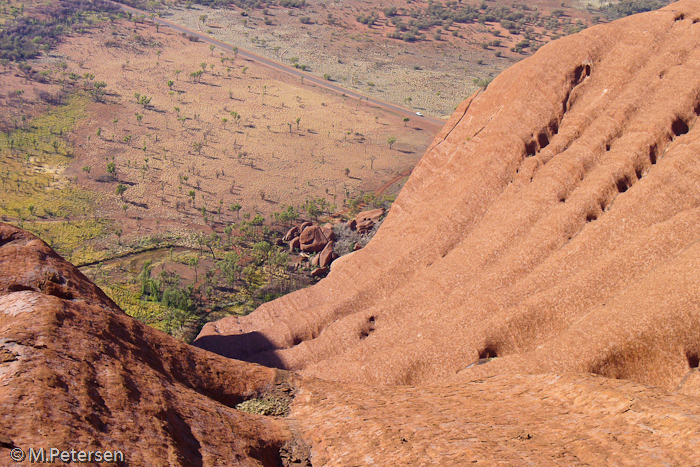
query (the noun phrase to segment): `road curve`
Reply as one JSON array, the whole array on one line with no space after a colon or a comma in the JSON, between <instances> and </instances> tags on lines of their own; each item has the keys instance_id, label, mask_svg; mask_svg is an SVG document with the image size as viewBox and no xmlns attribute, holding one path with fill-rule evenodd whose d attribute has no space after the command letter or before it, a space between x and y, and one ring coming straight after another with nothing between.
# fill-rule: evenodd
<instances>
[{"instance_id":1,"label":"road curve","mask_svg":"<svg viewBox=\"0 0 700 467\"><path fill-rule=\"evenodd\" d=\"M404 117L412 117L439 130L447 121L428 116L417 117L414 111L394 104L382 101L363 95L355 91L344 88L331 82L317 77L286 65L239 48L237 54L244 58L274 69L303 79L317 86L325 88L347 97L354 98L384 109L392 111ZM172 22L154 16L150 19L156 23L170 28L176 31L197 37L204 42L228 51L233 52L234 47L222 41L215 39L196 31L191 30ZM120 3L112 2L125 11L140 15L151 16L146 12Z\"/></svg>"}]
</instances>

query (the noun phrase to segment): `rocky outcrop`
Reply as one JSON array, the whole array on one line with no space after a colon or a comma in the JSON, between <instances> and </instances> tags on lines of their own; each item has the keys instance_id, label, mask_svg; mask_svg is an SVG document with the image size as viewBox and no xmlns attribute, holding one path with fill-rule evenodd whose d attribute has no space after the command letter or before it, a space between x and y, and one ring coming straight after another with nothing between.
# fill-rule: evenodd
<instances>
[{"instance_id":1,"label":"rocky outcrop","mask_svg":"<svg viewBox=\"0 0 700 467\"><path fill-rule=\"evenodd\" d=\"M440 380L465 382L497 375L578 372L631 380L669 390L697 392L696 370L700 354L700 292L696 265L700 262L700 133L700 27L700 2L684 1L656 11L591 28L545 46L534 55L503 72L488 87L461 104L413 172L374 238L365 248L334 261L330 274L315 286L265 304L249 316L226 318L205 328L196 344L220 353L331 380L372 384L422 384ZM266 344L253 349L244 343L250 334L264 336ZM371 318L374 330L367 336L363 330Z\"/></svg>"},{"instance_id":2,"label":"rocky outcrop","mask_svg":"<svg viewBox=\"0 0 700 467\"><path fill-rule=\"evenodd\" d=\"M316 225L311 222L304 222L300 225L291 227L284 236L282 240L289 243L289 252L301 251L303 255L319 253L311 257L310 265L315 268L311 271L311 276L317 278L324 277L330 270L331 263L343 254L361 249L371 238L385 213L384 207L372 210L360 212L356 217L347 222L326 223L322 226ZM342 232L340 238L336 233L335 228ZM297 262L294 269L298 269L302 262Z\"/></svg>"},{"instance_id":3,"label":"rocky outcrop","mask_svg":"<svg viewBox=\"0 0 700 467\"><path fill-rule=\"evenodd\" d=\"M236 410L237 404L275 391L292 380L284 372L223 358L184 344L127 316L97 287L35 236L0 223L0 399L1 465L10 465L9 448L48 448L86 450L120 450L126 457L124 465L139 466L173 465L182 466L233 465L257 466L277 465L281 460L280 450L292 440L289 429L275 418L253 415Z\"/></svg>"},{"instance_id":4,"label":"rocky outcrop","mask_svg":"<svg viewBox=\"0 0 700 467\"><path fill-rule=\"evenodd\" d=\"M549 465L553 460L568 465L649 464L649 459L672 465L696 465L699 460L696 447L700 401L633 383L583 375L507 375L474 382L444 383L412 387L374 387L301 378L280 371L228 359L187 346L126 316L98 289L36 237L0 223L0 464L11 466L10 449L52 447L62 450L121 450L128 466L196 466L425 465L466 465L474 462ZM269 405L291 393L295 395L289 416ZM373 318L358 324L357 333L369 340L378 324ZM258 408L262 416L242 412L243 407Z\"/></svg>"},{"instance_id":5,"label":"rocky outcrop","mask_svg":"<svg viewBox=\"0 0 700 467\"><path fill-rule=\"evenodd\" d=\"M594 28L545 46L532 58L519 63L461 106L420 162L369 246L333 261L331 273L316 285L266 304L247 317L226 319L206 325L196 345L226 356L299 371L293 375L193 349L124 315L102 292L34 236L0 224L0 459L7 464L9 448L37 446L125 450L131 466L314 465L700 465L697 441L700 430L700 240L700 27L700 1L683 1L659 11ZM240 403L287 391L295 395L288 418L242 413Z\"/></svg>"},{"instance_id":6,"label":"rocky outcrop","mask_svg":"<svg viewBox=\"0 0 700 467\"><path fill-rule=\"evenodd\" d=\"M301 251L306 252L313 253L322 251L328 243L328 240L319 226L312 225L302 230L299 238Z\"/></svg>"}]
</instances>

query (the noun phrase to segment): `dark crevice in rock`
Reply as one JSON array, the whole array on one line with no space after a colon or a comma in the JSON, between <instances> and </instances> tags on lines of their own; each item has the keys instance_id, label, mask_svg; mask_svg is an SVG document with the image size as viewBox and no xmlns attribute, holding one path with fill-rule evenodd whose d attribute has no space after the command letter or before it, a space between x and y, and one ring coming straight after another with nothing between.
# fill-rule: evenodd
<instances>
[{"instance_id":1,"label":"dark crevice in rock","mask_svg":"<svg viewBox=\"0 0 700 467\"><path fill-rule=\"evenodd\" d=\"M684 120L680 118L675 118L671 125L671 129L674 135L672 140L679 136L686 134L689 130L689 126Z\"/></svg>"},{"instance_id":2,"label":"dark crevice in rock","mask_svg":"<svg viewBox=\"0 0 700 467\"><path fill-rule=\"evenodd\" d=\"M3 363L7 363L12 362L17 360L17 356L18 355L13 352L3 348L0 348L0 364Z\"/></svg>"},{"instance_id":3,"label":"dark crevice in rock","mask_svg":"<svg viewBox=\"0 0 700 467\"><path fill-rule=\"evenodd\" d=\"M368 320L367 321L366 326L360 331L360 335L359 338L362 340L367 338L375 329L375 320L374 316L370 316Z\"/></svg>"},{"instance_id":4,"label":"dark crevice in rock","mask_svg":"<svg viewBox=\"0 0 700 467\"><path fill-rule=\"evenodd\" d=\"M497 358L498 356L497 348L496 346L492 344L488 344L481 349L478 354L480 360L484 359L488 359Z\"/></svg>"}]
</instances>

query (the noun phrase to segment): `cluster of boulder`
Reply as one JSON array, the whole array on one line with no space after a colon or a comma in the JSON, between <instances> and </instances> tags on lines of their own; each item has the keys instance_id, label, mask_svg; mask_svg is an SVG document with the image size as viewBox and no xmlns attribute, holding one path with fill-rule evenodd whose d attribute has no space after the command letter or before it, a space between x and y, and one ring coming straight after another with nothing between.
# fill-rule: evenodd
<instances>
[{"instance_id":1,"label":"cluster of boulder","mask_svg":"<svg viewBox=\"0 0 700 467\"><path fill-rule=\"evenodd\" d=\"M313 268L312 277L323 277L329 272L330 264L340 256L334 250L338 239L331 223L327 223L322 226L309 222L305 222L300 225L292 227L283 238L283 241L288 243L290 252L300 251L304 253L319 253L311 258L310 263ZM346 223L351 230L363 234L370 232L386 211L382 208L373 210L361 212L353 219ZM302 255L302 261L308 260L306 255ZM360 249L360 245L356 245L354 249Z\"/></svg>"},{"instance_id":2,"label":"cluster of boulder","mask_svg":"<svg viewBox=\"0 0 700 467\"><path fill-rule=\"evenodd\" d=\"M385 208L379 208L377 209L361 212L353 219L347 223L351 230L357 230L358 233L365 234L371 231L385 213Z\"/></svg>"}]
</instances>

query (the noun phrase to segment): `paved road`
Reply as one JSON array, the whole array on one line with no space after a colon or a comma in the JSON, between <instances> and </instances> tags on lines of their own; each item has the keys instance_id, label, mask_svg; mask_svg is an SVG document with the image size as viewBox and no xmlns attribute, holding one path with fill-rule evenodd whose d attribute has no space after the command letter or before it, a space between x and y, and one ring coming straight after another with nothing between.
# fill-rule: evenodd
<instances>
[{"instance_id":1,"label":"paved road","mask_svg":"<svg viewBox=\"0 0 700 467\"><path fill-rule=\"evenodd\" d=\"M365 101L369 104L392 111L402 116L411 118L417 122L421 122L440 130L444 125L446 121L428 116L418 117L412 110L365 96L355 91L346 89L330 81L325 80L286 65L238 48L238 55L242 57L259 63L279 71L287 73L296 77L304 78L306 82L331 90L345 96ZM157 23L171 28L176 31L198 37L202 41L228 51L233 52L234 47L226 43L189 29L158 17L153 17L152 20ZM130 7L122 4L116 3L122 9L133 14L150 16L147 12Z\"/></svg>"}]
</instances>

